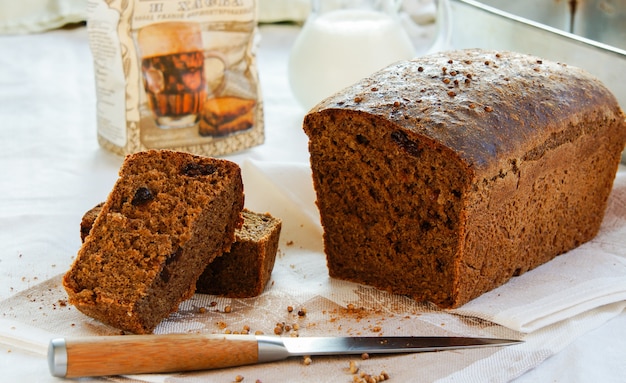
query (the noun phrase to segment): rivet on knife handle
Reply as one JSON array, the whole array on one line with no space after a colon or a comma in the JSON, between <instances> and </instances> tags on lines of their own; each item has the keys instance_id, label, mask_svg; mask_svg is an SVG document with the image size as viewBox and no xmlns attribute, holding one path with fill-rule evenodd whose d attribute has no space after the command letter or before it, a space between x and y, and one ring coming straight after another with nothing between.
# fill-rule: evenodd
<instances>
[{"instance_id":1,"label":"rivet on knife handle","mask_svg":"<svg viewBox=\"0 0 626 383\"><path fill-rule=\"evenodd\" d=\"M206 335L173 334L156 336L136 335L91 337L68 339L53 339L50 343L48 354L50 371L54 377L76 377L133 374L147 373L201 370L253 364L258 362L258 344L255 336L237 335Z\"/></svg>"}]
</instances>

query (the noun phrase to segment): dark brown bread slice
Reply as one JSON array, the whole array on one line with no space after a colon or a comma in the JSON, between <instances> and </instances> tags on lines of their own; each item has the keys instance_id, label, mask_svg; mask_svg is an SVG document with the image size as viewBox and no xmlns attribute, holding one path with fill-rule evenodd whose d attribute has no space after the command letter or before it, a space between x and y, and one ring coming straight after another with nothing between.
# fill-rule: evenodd
<instances>
[{"instance_id":1,"label":"dark brown bread slice","mask_svg":"<svg viewBox=\"0 0 626 383\"><path fill-rule=\"evenodd\" d=\"M270 278L273 269L278 248L280 232L282 223L280 219L273 217L269 213L262 214L244 210L242 214L244 221L242 228L235 232L235 241L230 251L217 258L207 266L197 282L197 292L236 298L254 297L261 294Z\"/></svg>"},{"instance_id":2,"label":"dark brown bread slice","mask_svg":"<svg viewBox=\"0 0 626 383\"><path fill-rule=\"evenodd\" d=\"M270 278L274 265L279 243L279 238L282 224L281 220L272 216L268 213L263 214L253 212L246 209L242 212L243 220L243 226L235 231L235 238L230 251L212 261L203 272L196 284L196 292L236 298L244 298L257 296L261 294ZM85 213L81 222L81 237L84 241L83 233L89 233L94 221L101 209L102 203Z\"/></svg>"},{"instance_id":3,"label":"dark brown bread slice","mask_svg":"<svg viewBox=\"0 0 626 383\"><path fill-rule=\"evenodd\" d=\"M241 224L241 212L244 200L240 169L235 163L178 152L151 150L130 155L125 160L119 172L120 176L97 217L71 268L66 274L63 281L71 303L84 313L109 325L134 333L151 333L160 321L176 310L180 302L193 294L196 281L204 268L216 257L229 250L234 239L234 232Z\"/></svg>"},{"instance_id":4,"label":"dark brown bread slice","mask_svg":"<svg viewBox=\"0 0 626 383\"><path fill-rule=\"evenodd\" d=\"M359 282L448 308L456 307L593 238L599 229L626 137L625 117L613 95L596 79L576 68L516 53L473 50L441 53L393 65L323 101L304 118L304 129L308 136L314 185L324 230L324 242L330 276Z\"/></svg>"}]
</instances>

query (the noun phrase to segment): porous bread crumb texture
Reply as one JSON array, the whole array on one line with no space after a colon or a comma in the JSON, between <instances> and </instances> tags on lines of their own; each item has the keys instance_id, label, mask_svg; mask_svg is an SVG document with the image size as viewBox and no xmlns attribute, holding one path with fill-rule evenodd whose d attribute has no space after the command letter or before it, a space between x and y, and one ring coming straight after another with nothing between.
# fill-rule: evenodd
<instances>
[{"instance_id":1,"label":"porous bread crumb texture","mask_svg":"<svg viewBox=\"0 0 626 383\"><path fill-rule=\"evenodd\" d=\"M202 293L218 295L235 298L244 298L257 296L261 294L270 278L274 265L279 243L279 238L282 224L281 220L272 216L268 213L257 213L244 209L242 215L244 220L242 228L235 232L235 240L230 251L217 258L207 266L197 282L197 292Z\"/></svg>"},{"instance_id":2,"label":"porous bread crumb texture","mask_svg":"<svg viewBox=\"0 0 626 383\"><path fill-rule=\"evenodd\" d=\"M71 268L66 274L63 281L71 303L84 313L109 325L134 333L150 333L160 321L176 310L180 302L190 297L195 289L195 282L208 263L224 251L228 251L234 238L234 232L241 224L241 212L244 202L242 181L239 166L228 161L196 156L180 152L151 150L127 156L120 170L120 176L97 217Z\"/></svg>"},{"instance_id":3,"label":"porous bread crumb texture","mask_svg":"<svg viewBox=\"0 0 626 383\"><path fill-rule=\"evenodd\" d=\"M386 121L374 121L366 116L356 115L346 121L337 119L336 113L331 112L311 118L311 123L321 127L337 123L341 127L326 135L314 138L311 144L313 170L324 231L324 238L330 276L368 284L401 294L410 294L418 290L434 301L444 302L453 288L454 268L445 266L453 264L455 251L458 246L459 217L462 204L462 185L468 181L461 167L435 151L424 150L421 157L426 166L417 168L412 157L407 157L391 137L376 137L385 130L393 131ZM458 181L450 184L448 177ZM396 146L395 153L388 151Z\"/></svg>"},{"instance_id":4,"label":"porous bread crumb texture","mask_svg":"<svg viewBox=\"0 0 626 383\"><path fill-rule=\"evenodd\" d=\"M305 117L304 129L308 136L314 185L322 221L329 272L332 277L359 282L448 308L456 307L593 238L599 229L626 137L626 122L616 100L600 82L578 69L516 53L468 50L440 54L393 65L322 102Z\"/></svg>"}]
</instances>

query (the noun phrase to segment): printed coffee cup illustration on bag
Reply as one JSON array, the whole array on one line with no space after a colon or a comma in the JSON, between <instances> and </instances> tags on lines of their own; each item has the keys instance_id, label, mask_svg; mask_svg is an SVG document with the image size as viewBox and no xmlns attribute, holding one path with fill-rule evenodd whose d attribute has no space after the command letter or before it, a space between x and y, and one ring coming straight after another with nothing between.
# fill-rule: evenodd
<instances>
[{"instance_id":1,"label":"printed coffee cup illustration on bag","mask_svg":"<svg viewBox=\"0 0 626 383\"><path fill-rule=\"evenodd\" d=\"M203 41L202 31L198 23L190 22L164 22L145 26L138 31L136 40L140 57L142 77L148 106L157 126L162 129L185 128L196 126L198 135L218 137L253 128L254 122L256 100L222 95L225 85L228 66L226 55L216 50L207 50Z\"/></svg>"},{"instance_id":2,"label":"printed coffee cup illustration on bag","mask_svg":"<svg viewBox=\"0 0 626 383\"><path fill-rule=\"evenodd\" d=\"M141 58L141 67L148 104L158 126L162 128L180 128L192 126L197 122L207 95L206 82L204 70L204 52L200 27L195 23L170 22L149 25L139 30L137 36L137 43Z\"/></svg>"}]
</instances>

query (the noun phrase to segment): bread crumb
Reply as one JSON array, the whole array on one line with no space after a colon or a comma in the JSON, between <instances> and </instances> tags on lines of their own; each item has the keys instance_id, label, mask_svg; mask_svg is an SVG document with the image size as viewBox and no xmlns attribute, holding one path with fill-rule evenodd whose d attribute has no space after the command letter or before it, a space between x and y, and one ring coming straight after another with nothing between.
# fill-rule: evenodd
<instances>
[{"instance_id":1,"label":"bread crumb","mask_svg":"<svg viewBox=\"0 0 626 383\"><path fill-rule=\"evenodd\" d=\"M244 379L244 377L240 375L237 375L235 378L235 382L242 382Z\"/></svg>"},{"instance_id":2,"label":"bread crumb","mask_svg":"<svg viewBox=\"0 0 626 383\"><path fill-rule=\"evenodd\" d=\"M390 378L388 374L383 370L380 374L376 375L371 375L366 373L362 371L359 375L354 374L353 377L352 381L355 383L378 383L389 379Z\"/></svg>"},{"instance_id":3,"label":"bread crumb","mask_svg":"<svg viewBox=\"0 0 626 383\"><path fill-rule=\"evenodd\" d=\"M355 374L358 372L359 368L356 362L352 360L351 360L349 364L349 370L351 374Z\"/></svg>"},{"instance_id":4,"label":"bread crumb","mask_svg":"<svg viewBox=\"0 0 626 383\"><path fill-rule=\"evenodd\" d=\"M312 360L310 356L304 356L303 361L304 364L306 365L310 365L312 362Z\"/></svg>"}]
</instances>

